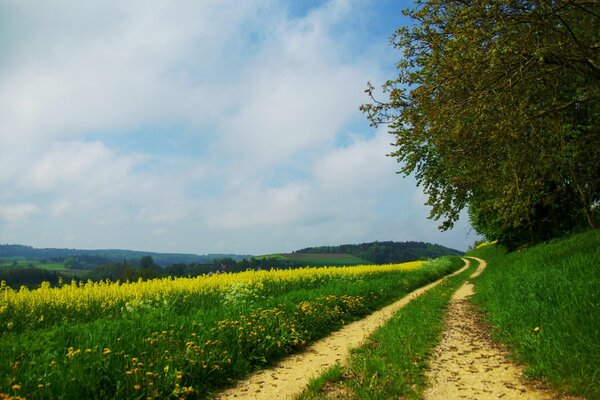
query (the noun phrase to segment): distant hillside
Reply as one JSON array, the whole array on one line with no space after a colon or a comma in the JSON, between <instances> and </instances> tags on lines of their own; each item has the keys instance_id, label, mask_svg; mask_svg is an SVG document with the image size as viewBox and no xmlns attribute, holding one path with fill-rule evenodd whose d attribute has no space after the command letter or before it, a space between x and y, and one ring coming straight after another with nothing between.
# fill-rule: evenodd
<instances>
[{"instance_id":1,"label":"distant hillside","mask_svg":"<svg viewBox=\"0 0 600 400\"><path fill-rule=\"evenodd\" d=\"M84 250L76 249L44 248L40 249L29 246L14 244L4 244L0 246L0 259L21 259L44 260L63 260L70 257L80 256L93 257L98 259L98 264L113 262L119 262L125 260L138 260L142 257L147 256L151 256L155 263L162 266L167 266L173 264L189 264L196 263L198 264L209 263L216 259L230 258L234 260L241 260L252 256L247 255L225 254L212 254L204 255L173 253L162 253L115 249Z\"/></svg>"},{"instance_id":2,"label":"distant hillside","mask_svg":"<svg viewBox=\"0 0 600 400\"><path fill-rule=\"evenodd\" d=\"M436 244L421 242L399 242L388 241L384 242L376 242L357 244L348 244L336 246L323 246L307 248L295 251L293 254L324 254L322 253L336 254L345 253L376 264L391 263L398 263L428 258L434 258L446 255L463 255L464 253L458 250L452 249Z\"/></svg>"},{"instance_id":3,"label":"distant hillside","mask_svg":"<svg viewBox=\"0 0 600 400\"><path fill-rule=\"evenodd\" d=\"M276 254L254 257L249 261L256 260L265 260L268 266L280 268L284 267L315 266L338 266L342 265L346 266L370 264L365 260L349 254L341 254L337 253L333 254L325 253L296 253Z\"/></svg>"}]
</instances>

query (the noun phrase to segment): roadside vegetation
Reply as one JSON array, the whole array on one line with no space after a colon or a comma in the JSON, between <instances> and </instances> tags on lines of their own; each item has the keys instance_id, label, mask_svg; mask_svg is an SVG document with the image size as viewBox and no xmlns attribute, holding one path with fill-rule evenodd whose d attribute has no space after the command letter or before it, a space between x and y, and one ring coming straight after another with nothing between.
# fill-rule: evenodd
<instances>
[{"instance_id":1,"label":"roadside vegetation","mask_svg":"<svg viewBox=\"0 0 600 400\"><path fill-rule=\"evenodd\" d=\"M409 399L421 399L426 386L425 373L428 365L427 361L433 348L438 343L443 327L444 314L452 295L477 268L478 263L472 259L471 265L466 271L457 276L447 278L444 282L413 300L397 312L394 317L372 335L364 345L352 352L348 365L342 366L338 364L313 381L300 397L301 400L318 400L336 398L377 399L404 398ZM462 261L458 258L451 258L452 262L461 265ZM435 261L441 263L449 261L446 257Z\"/></svg>"},{"instance_id":2,"label":"roadside vegetation","mask_svg":"<svg viewBox=\"0 0 600 400\"><path fill-rule=\"evenodd\" d=\"M488 268L476 281L476 295L473 299L484 311L497 340L507 344L517 361L525 365L527 376L542 380L558 390L563 390L592 399L600 398L600 279L600 232L595 230L538 245L522 251L507 252L505 248L494 245L480 247L468 253L488 261Z\"/></svg>"},{"instance_id":3,"label":"roadside vegetation","mask_svg":"<svg viewBox=\"0 0 600 400\"><path fill-rule=\"evenodd\" d=\"M346 323L359 318L421 286L455 270L459 265L439 262L428 264L414 262L397 265L317 268L276 271L255 271L190 278L166 279L124 284L90 283L86 285L73 284L55 288L44 286L40 289L15 291L3 285L0 294L0 394L32 398L152 398L203 397L258 368L265 367L284 355L300 350L307 344L328 334Z\"/></svg>"}]
</instances>

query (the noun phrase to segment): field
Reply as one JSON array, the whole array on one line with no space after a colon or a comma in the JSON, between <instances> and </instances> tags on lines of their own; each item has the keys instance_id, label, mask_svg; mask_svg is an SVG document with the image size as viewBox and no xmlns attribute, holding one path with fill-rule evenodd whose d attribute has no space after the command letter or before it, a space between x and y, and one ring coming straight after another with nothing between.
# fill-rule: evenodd
<instances>
[{"instance_id":1,"label":"field","mask_svg":"<svg viewBox=\"0 0 600 400\"><path fill-rule=\"evenodd\" d=\"M294 270L256 271L191 278L167 279L122 284L106 283L69 284L54 288L45 285L41 289L16 291L3 286L0 294L0 394L33 398L201 398L258 368L268 365L284 355L300 350L308 343L324 336L348 322L357 319L405 294L458 268L460 263L449 261L426 264L421 262L376 266L305 268Z\"/></svg>"},{"instance_id":2,"label":"field","mask_svg":"<svg viewBox=\"0 0 600 400\"><path fill-rule=\"evenodd\" d=\"M63 263L47 262L42 262L38 260L16 260L12 261L0 261L0 268L37 268L43 269L63 272L64 271L69 271Z\"/></svg>"},{"instance_id":3,"label":"field","mask_svg":"<svg viewBox=\"0 0 600 400\"><path fill-rule=\"evenodd\" d=\"M253 258L260 259L266 258L269 259L273 259L284 262L290 262L307 266L327 266L350 265L364 265L368 263L367 261L349 254L341 254L337 253L333 254L325 253L316 254L294 253L285 253L283 254L275 254L255 257Z\"/></svg>"}]
</instances>

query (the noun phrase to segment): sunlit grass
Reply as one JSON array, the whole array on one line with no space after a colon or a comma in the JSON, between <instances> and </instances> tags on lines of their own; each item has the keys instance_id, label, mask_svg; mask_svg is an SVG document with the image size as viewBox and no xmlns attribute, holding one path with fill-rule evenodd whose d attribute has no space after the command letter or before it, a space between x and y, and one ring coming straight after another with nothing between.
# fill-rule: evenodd
<instances>
[{"instance_id":1,"label":"sunlit grass","mask_svg":"<svg viewBox=\"0 0 600 400\"><path fill-rule=\"evenodd\" d=\"M495 328L495 337L509 345L518 361L527 365L527 375L543 380L559 390L569 390L574 394L583 395L589 398L600 398L600 294L600 232L593 231L533 247L523 251L508 253L501 247L489 246L474 250L470 253L488 260L488 269L476 282L477 294L473 299L486 311L488 320Z\"/></svg>"}]
</instances>

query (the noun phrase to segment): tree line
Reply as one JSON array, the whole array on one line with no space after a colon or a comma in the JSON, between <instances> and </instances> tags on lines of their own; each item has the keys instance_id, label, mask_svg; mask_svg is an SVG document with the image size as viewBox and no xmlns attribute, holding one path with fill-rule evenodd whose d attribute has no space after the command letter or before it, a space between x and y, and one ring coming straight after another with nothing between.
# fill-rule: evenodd
<instances>
[{"instance_id":1,"label":"tree line","mask_svg":"<svg viewBox=\"0 0 600 400\"><path fill-rule=\"evenodd\" d=\"M408 241L408 242L379 241L367 243L357 244L349 244L334 246L326 246L310 247L296 251L295 253L307 253L311 254L328 253L340 254L341 253L350 254L361 259L377 264L392 263L399 263L416 260L440 257L446 255L462 255L462 252L439 245L423 242Z\"/></svg>"}]
</instances>

